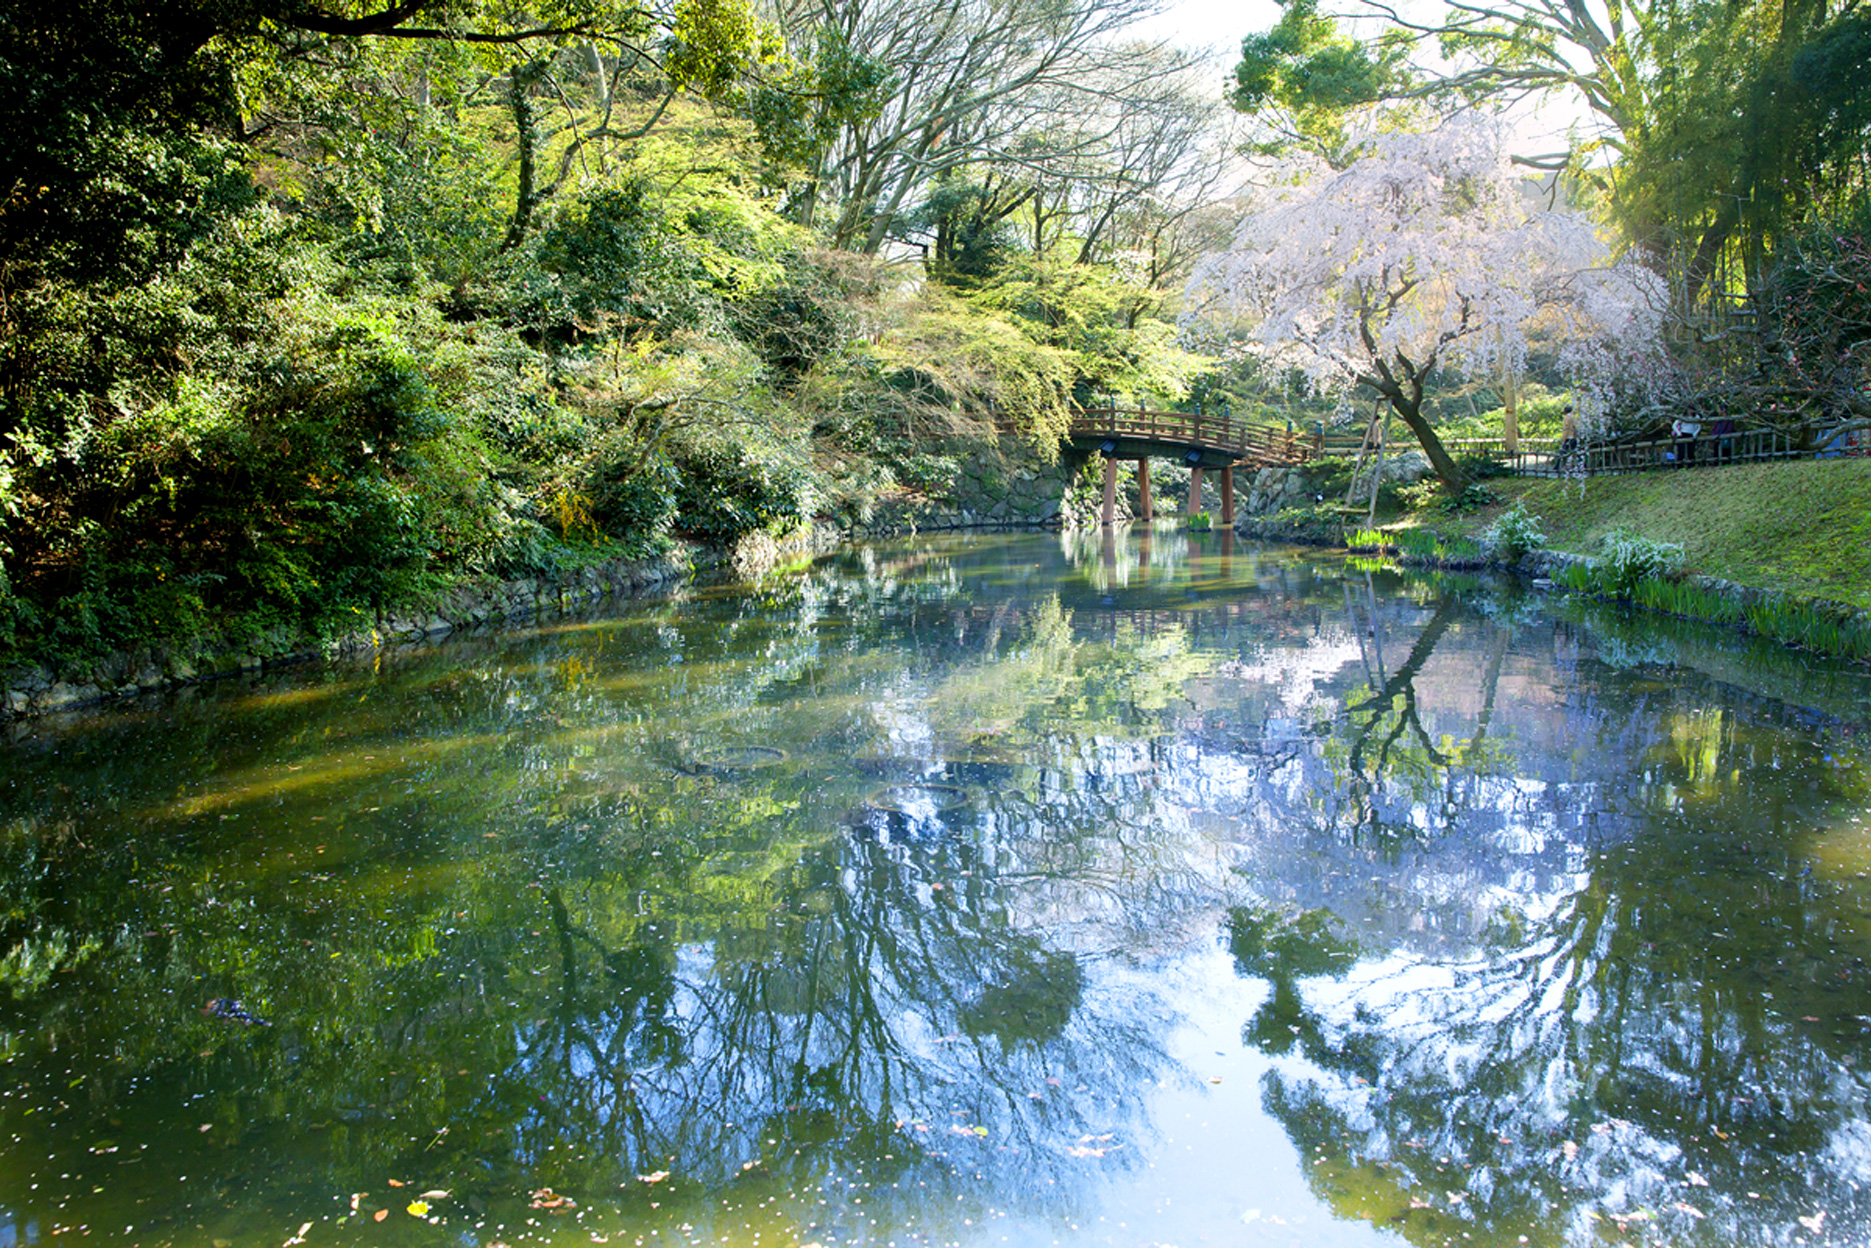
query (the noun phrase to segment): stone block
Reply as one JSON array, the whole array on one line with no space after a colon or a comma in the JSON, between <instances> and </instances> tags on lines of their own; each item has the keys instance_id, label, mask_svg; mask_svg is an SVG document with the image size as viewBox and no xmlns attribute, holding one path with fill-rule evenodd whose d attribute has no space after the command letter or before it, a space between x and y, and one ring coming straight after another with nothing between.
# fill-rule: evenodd
<instances>
[{"instance_id":1,"label":"stone block","mask_svg":"<svg viewBox=\"0 0 1871 1248\"><path fill-rule=\"evenodd\" d=\"M74 684L57 680L34 700L40 711L53 711L72 708L99 700L103 695L103 690L95 684Z\"/></svg>"}]
</instances>

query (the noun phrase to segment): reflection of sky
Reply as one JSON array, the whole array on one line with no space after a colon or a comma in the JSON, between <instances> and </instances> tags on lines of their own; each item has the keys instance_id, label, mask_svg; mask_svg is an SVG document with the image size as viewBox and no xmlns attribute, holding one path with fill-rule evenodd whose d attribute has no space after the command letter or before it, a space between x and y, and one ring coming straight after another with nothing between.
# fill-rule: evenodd
<instances>
[{"instance_id":1,"label":"reflection of sky","mask_svg":"<svg viewBox=\"0 0 1871 1248\"><path fill-rule=\"evenodd\" d=\"M383 988L383 1012L417 1039L446 1015L511 1028L475 1113L516 1105L500 1159L523 1172L603 1136L637 1173L665 1168L728 1191L756 1159L826 1245L928 1233L970 1243L1427 1242L1425 1199L1448 1232L1511 1245L1551 1220L1575 1243L1598 1236L1587 1215L1655 1214L1636 1229L1706 1242L1790 1242L1792 1218L1823 1202L1842 1235L1864 1225L1848 1183L1871 1177L1860 1039L1844 1034L1867 995L1828 939L1834 896L1767 861L1790 825L1838 804L1806 722L1680 675L1610 672L1538 618L1510 625L1271 559L1238 561L1243 584L1178 606L1189 564L1157 557L1108 608L1065 568L1016 587L992 542L973 564L928 545L914 563L856 559L763 606L670 607L649 626L555 633L505 659L460 658L475 678L382 688L385 745L306 745L354 730L343 716L222 747L260 754L126 806L200 809L258 818L255 843L353 806L397 811L384 841L362 815L347 878L318 896L369 918L345 930L363 944L408 933L383 906L419 856L449 914L455 873L486 865L492 894L562 882L581 980L568 986L549 933L492 971L456 949L454 924ZM1417 711L1432 742L1487 736L1453 763L1349 772L1350 705L1392 677L1439 618L1446 626L1414 675ZM1247 910L1328 915L1351 969L1282 983L1236 964L1230 921ZM241 919L304 920L308 882L283 866L276 893L231 874L192 895L243 904ZM790 751L784 768L696 772L684 750L775 742ZM423 1013L400 997L417 978L500 984L514 978L512 1013L468 989ZM913 792L899 821L864 803L914 783L966 789L953 809ZM654 849L692 864L681 878L619 861ZM341 757L407 750L338 788ZM460 781L486 767L521 777L489 795ZM653 954L630 976L607 977L609 953ZM124 981L146 972L122 958L96 963Z\"/></svg>"}]
</instances>

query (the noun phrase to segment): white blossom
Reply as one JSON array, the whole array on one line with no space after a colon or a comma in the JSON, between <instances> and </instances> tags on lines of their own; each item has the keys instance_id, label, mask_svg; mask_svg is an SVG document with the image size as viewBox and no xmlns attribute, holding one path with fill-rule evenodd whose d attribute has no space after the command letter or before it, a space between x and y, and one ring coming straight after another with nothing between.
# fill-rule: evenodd
<instances>
[{"instance_id":1,"label":"white blossom","mask_svg":"<svg viewBox=\"0 0 1871 1248\"><path fill-rule=\"evenodd\" d=\"M1203 257L1188 286L1184 330L1221 348L1253 354L1272 366L1298 368L1323 394L1396 381L1404 398L1441 362L1478 375L1514 374L1524 369L1530 334L1561 344L1561 362L1596 399L1608 392L1605 375L1622 359L1655 351L1668 298L1660 278L1633 263L1617 261L1589 217L1540 204L1537 186L1517 173L1506 156L1498 123L1471 115L1449 121L1432 132L1369 135L1355 160L1340 171L1313 160L1289 162L1238 226L1229 249ZM1415 429L1415 415L1386 394Z\"/></svg>"}]
</instances>

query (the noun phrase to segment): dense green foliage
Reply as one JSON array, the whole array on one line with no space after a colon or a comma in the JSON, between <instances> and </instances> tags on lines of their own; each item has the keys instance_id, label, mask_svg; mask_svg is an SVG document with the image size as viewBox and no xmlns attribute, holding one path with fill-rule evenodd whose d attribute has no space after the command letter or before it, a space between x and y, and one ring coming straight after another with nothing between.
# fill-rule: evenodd
<instances>
[{"instance_id":1,"label":"dense green foliage","mask_svg":"<svg viewBox=\"0 0 1871 1248\"><path fill-rule=\"evenodd\" d=\"M1162 200L1147 214L1052 189L1045 232L1006 240L966 273L934 256L926 269L877 256L881 238L935 238L949 218L944 180L1004 180L987 150L941 175L892 173L890 220L864 207L862 238L833 226L859 210L808 178L875 121L902 69L833 17L772 23L734 0L686 0L661 17L603 0L551 0L525 9L436 0L378 8L213 0L157 7L93 1L0 8L0 101L12 118L0 147L0 659L74 660L184 634L331 636L469 576L534 576L605 553L652 553L674 537L727 544L755 531L779 536L820 516L865 514L881 493L947 489L959 454L995 454L997 428L1052 456L1074 399L1105 392L1176 402L1195 368L1161 318L1174 273L1112 264L1126 230L1171 228ZM1103 54L1087 29L1072 36L1081 69ZM1032 25L1041 6L1014 6L996 20ZM1127 173L1134 196L1170 174ZM1014 82L980 109L1020 98Z\"/></svg>"}]
</instances>

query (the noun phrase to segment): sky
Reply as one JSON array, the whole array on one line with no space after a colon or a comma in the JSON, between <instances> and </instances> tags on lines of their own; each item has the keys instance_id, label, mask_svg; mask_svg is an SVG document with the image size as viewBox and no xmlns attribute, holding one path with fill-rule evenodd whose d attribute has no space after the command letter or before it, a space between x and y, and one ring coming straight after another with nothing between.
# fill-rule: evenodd
<instances>
[{"instance_id":1,"label":"sky","mask_svg":"<svg viewBox=\"0 0 1871 1248\"><path fill-rule=\"evenodd\" d=\"M1240 41L1248 34L1266 31L1278 22L1282 10L1276 0L1170 0L1163 11L1133 28L1140 37L1158 38L1184 48L1209 53L1216 68L1216 90L1222 90L1239 56ZM1567 128L1580 123L1587 129L1596 129L1581 102L1568 95L1556 95L1538 104L1519 107L1512 113L1517 155L1544 154L1564 150ZM1440 7L1420 0L1420 8Z\"/></svg>"}]
</instances>

